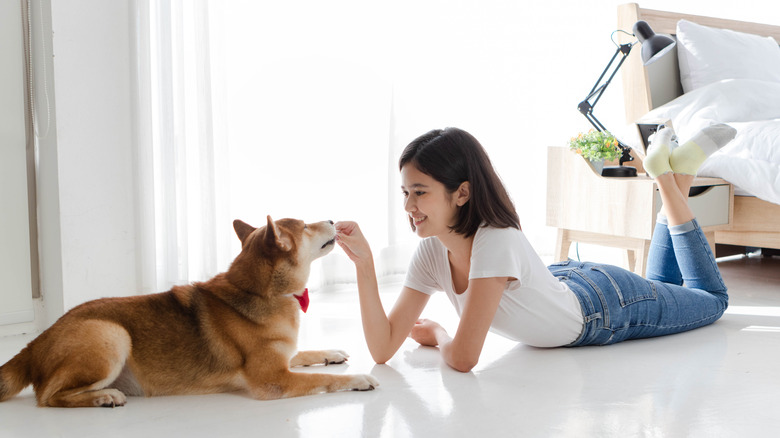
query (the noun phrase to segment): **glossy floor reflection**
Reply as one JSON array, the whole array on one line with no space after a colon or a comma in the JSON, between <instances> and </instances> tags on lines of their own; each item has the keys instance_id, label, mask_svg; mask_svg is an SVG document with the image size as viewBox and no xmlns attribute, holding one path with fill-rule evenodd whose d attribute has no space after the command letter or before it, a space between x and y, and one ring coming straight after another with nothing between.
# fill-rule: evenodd
<instances>
[{"instance_id":1,"label":"glossy floor reflection","mask_svg":"<svg viewBox=\"0 0 780 438\"><path fill-rule=\"evenodd\" d=\"M327 394L277 401L254 401L239 393L204 396L144 398L130 397L127 406L113 409L37 409L31 389L0 405L0 437L184 436L193 437L271 436L276 437L384 437L617 436L664 436L697 437L730 436L776 436L780 403L780 258L746 258L719 263L731 294L731 308L720 321L709 327L670 337L626 342L607 347L537 349L510 342L490 334L481 361L473 373L461 374L442 365L437 349L420 347L410 340L387 365L374 365L363 342L354 289L312 295L312 303L301 330L300 348L340 348L352 354L348 364L303 370L339 373L371 372L382 384L372 392ZM443 295L434 299L424 315L454 330L458 320ZM20 336L0 339L0 362L5 362L31 338ZM394 301L396 287L386 287L383 298L388 306Z\"/></svg>"}]
</instances>

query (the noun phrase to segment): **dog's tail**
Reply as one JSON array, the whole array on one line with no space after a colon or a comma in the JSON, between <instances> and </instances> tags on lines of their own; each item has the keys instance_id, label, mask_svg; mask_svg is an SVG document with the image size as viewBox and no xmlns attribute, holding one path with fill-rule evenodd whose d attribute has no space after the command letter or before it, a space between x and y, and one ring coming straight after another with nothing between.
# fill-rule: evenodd
<instances>
[{"instance_id":1,"label":"dog's tail","mask_svg":"<svg viewBox=\"0 0 780 438\"><path fill-rule=\"evenodd\" d=\"M4 401L14 396L20 392L31 383L30 368L31 353L29 347L25 347L21 352L0 368L0 402Z\"/></svg>"}]
</instances>

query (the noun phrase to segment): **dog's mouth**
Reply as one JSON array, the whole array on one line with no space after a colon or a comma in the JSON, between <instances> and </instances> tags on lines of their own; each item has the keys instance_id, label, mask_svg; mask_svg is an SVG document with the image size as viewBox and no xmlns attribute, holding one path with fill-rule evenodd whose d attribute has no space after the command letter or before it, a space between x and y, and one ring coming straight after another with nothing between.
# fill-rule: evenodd
<instances>
[{"instance_id":1,"label":"dog's mouth","mask_svg":"<svg viewBox=\"0 0 780 438\"><path fill-rule=\"evenodd\" d=\"M322 245L321 249L323 249L330 245L336 244L335 243L335 237L332 239L331 239L324 244Z\"/></svg>"}]
</instances>

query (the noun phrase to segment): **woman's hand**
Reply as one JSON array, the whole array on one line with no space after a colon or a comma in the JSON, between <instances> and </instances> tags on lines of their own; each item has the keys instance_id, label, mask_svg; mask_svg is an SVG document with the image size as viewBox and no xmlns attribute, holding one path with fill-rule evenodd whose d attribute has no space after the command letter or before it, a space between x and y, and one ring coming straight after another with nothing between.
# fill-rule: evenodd
<instances>
[{"instance_id":1,"label":"woman's hand","mask_svg":"<svg viewBox=\"0 0 780 438\"><path fill-rule=\"evenodd\" d=\"M337 234L336 239L337 242L347 255L356 265L362 263L369 262L373 262L371 250L369 245L356 222L346 221L340 221L335 224Z\"/></svg>"},{"instance_id":2,"label":"woman's hand","mask_svg":"<svg viewBox=\"0 0 780 438\"><path fill-rule=\"evenodd\" d=\"M421 345L433 347L439 345L439 338L437 338L437 334L440 336L447 333L446 332L441 325L433 321L426 319L418 319L408 336L410 337Z\"/></svg>"}]
</instances>

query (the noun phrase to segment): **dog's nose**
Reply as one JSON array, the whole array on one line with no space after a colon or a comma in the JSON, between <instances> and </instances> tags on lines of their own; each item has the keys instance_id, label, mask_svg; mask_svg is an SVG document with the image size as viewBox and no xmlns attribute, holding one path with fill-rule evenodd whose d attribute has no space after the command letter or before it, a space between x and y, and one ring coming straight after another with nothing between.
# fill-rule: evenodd
<instances>
[{"instance_id":1,"label":"dog's nose","mask_svg":"<svg viewBox=\"0 0 780 438\"><path fill-rule=\"evenodd\" d=\"M328 220L328 222L332 225L334 225L334 222L332 220Z\"/></svg>"}]
</instances>

